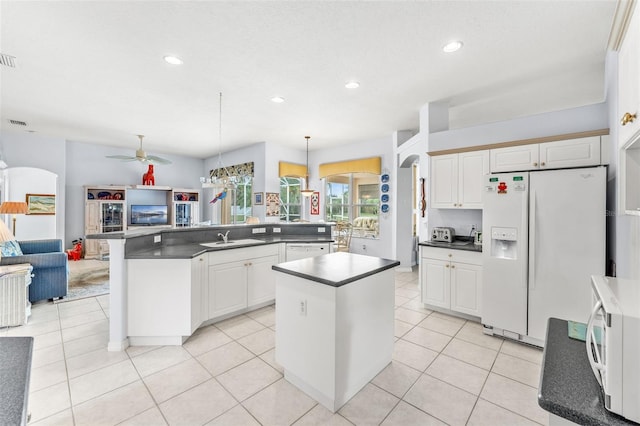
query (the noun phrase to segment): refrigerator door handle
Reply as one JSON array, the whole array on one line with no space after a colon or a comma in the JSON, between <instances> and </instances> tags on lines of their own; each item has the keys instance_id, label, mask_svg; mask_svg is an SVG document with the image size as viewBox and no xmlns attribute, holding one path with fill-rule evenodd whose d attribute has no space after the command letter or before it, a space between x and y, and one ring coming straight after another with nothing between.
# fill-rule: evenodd
<instances>
[{"instance_id":1,"label":"refrigerator door handle","mask_svg":"<svg viewBox=\"0 0 640 426\"><path fill-rule=\"evenodd\" d=\"M536 202L536 191L532 191L531 194L530 216L529 239L529 290L533 290L535 288L536 262Z\"/></svg>"}]
</instances>

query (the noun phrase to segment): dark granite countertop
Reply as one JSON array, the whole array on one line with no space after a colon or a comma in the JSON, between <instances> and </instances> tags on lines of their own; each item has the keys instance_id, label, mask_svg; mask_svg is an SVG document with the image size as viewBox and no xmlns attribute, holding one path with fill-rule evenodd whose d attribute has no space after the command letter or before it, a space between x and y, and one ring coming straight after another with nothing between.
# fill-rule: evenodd
<instances>
[{"instance_id":1,"label":"dark granite countertop","mask_svg":"<svg viewBox=\"0 0 640 426\"><path fill-rule=\"evenodd\" d=\"M567 321L554 318L549 318L538 395L539 405L544 409L558 416L579 424L587 426L606 425L638 425L606 410L604 406L603 394L589 364L585 342L568 337L568 326Z\"/></svg>"},{"instance_id":2,"label":"dark granite countertop","mask_svg":"<svg viewBox=\"0 0 640 426\"><path fill-rule=\"evenodd\" d=\"M331 236L316 236L294 235L284 236L264 236L254 237L251 239L265 241L262 243L255 243L251 242L243 243L221 244L214 247L203 246L198 242L191 242L182 244L160 245L153 247L134 251L125 255L126 259L191 259L207 252L211 252L225 250L291 242L292 243L330 243L334 241Z\"/></svg>"},{"instance_id":3,"label":"dark granite countertop","mask_svg":"<svg viewBox=\"0 0 640 426\"><path fill-rule=\"evenodd\" d=\"M34 337L0 337L0 425L27 425L27 408Z\"/></svg>"},{"instance_id":4,"label":"dark granite countertop","mask_svg":"<svg viewBox=\"0 0 640 426\"><path fill-rule=\"evenodd\" d=\"M464 237L456 237L456 239L453 243L441 242L437 242L429 240L419 242L419 245L439 248L459 250L479 252L482 252L482 245L475 245L472 238Z\"/></svg>"},{"instance_id":5,"label":"dark granite countertop","mask_svg":"<svg viewBox=\"0 0 640 426\"><path fill-rule=\"evenodd\" d=\"M309 280L335 287L339 287L394 267L400 265L399 261L343 252L338 252L320 256L292 261L271 266L273 270L292 275Z\"/></svg>"}]
</instances>

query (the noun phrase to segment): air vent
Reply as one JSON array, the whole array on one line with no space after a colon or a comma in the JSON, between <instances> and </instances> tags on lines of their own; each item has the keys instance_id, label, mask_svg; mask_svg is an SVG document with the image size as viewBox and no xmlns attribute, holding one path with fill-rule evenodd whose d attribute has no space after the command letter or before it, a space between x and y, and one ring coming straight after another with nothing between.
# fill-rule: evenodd
<instances>
[{"instance_id":1,"label":"air vent","mask_svg":"<svg viewBox=\"0 0 640 426\"><path fill-rule=\"evenodd\" d=\"M6 66L10 67L15 68L15 57L6 54L0 53L0 65Z\"/></svg>"},{"instance_id":2,"label":"air vent","mask_svg":"<svg viewBox=\"0 0 640 426\"><path fill-rule=\"evenodd\" d=\"M16 120L10 119L9 122L14 125L23 126L27 126L27 123L23 121Z\"/></svg>"}]
</instances>

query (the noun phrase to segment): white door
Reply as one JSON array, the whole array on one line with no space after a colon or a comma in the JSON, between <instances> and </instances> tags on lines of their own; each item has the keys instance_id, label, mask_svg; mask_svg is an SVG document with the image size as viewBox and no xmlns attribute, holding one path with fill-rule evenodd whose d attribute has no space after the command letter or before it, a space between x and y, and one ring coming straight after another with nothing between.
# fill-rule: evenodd
<instances>
[{"instance_id":1,"label":"white door","mask_svg":"<svg viewBox=\"0 0 640 426\"><path fill-rule=\"evenodd\" d=\"M640 129L640 80L638 76L640 73L640 9L637 5L626 31L625 37L618 54L618 109L616 119L612 125L618 126L618 138L620 147L633 138L633 137ZM622 125L621 121L625 113L633 114L637 115L634 121Z\"/></svg>"},{"instance_id":2,"label":"white door","mask_svg":"<svg viewBox=\"0 0 640 426\"><path fill-rule=\"evenodd\" d=\"M453 262L451 265L451 310L477 316L481 316L481 299L482 277L482 266Z\"/></svg>"},{"instance_id":3,"label":"white door","mask_svg":"<svg viewBox=\"0 0 640 426\"><path fill-rule=\"evenodd\" d=\"M209 318L213 318L242 309L247 307L247 261L241 261L221 264L209 267L208 279L209 283Z\"/></svg>"},{"instance_id":4,"label":"white door","mask_svg":"<svg viewBox=\"0 0 640 426\"><path fill-rule=\"evenodd\" d=\"M538 144L531 144L518 146L493 149L490 150L490 165L491 173L497 173L519 171L523 171L537 169L539 164L539 149Z\"/></svg>"},{"instance_id":5,"label":"white door","mask_svg":"<svg viewBox=\"0 0 640 426\"><path fill-rule=\"evenodd\" d=\"M434 156L430 158L431 170L431 208L452 208L457 207L458 199L458 154L449 154L451 155Z\"/></svg>"},{"instance_id":6,"label":"white door","mask_svg":"<svg viewBox=\"0 0 640 426\"><path fill-rule=\"evenodd\" d=\"M540 159L540 169L551 169L581 167L599 165L601 156L600 136L591 136L593 137L580 138L539 144Z\"/></svg>"},{"instance_id":7,"label":"white door","mask_svg":"<svg viewBox=\"0 0 640 426\"><path fill-rule=\"evenodd\" d=\"M271 266L278 263L278 255L273 256L263 257L250 260L251 264L248 269L248 277L247 281L248 293L248 306L250 307L257 304L275 300L275 275Z\"/></svg>"},{"instance_id":8,"label":"white door","mask_svg":"<svg viewBox=\"0 0 640 426\"><path fill-rule=\"evenodd\" d=\"M482 193L483 183L482 176L489 174L489 151L478 151L462 153L458 154L458 207L466 209L482 209Z\"/></svg>"},{"instance_id":9,"label":"white door","mask_svg":"<svg viewBox=\"0 0 640 426\"><path fill-rule=\"evenodd\" d=\"M605 275L606 167L593 168L534 172L530 173L530 241L528 336L544 341L549 316L587 323L591 304L590 275Z\"/></svg>"},{"instance_id":10,"label":"white door","mask_svg":"<svg viewBox=\"0 0 640 426\"><path fill-rule=\"evenodd\" d=\"M528 181L529 172L489 175L484 178L483 221L483 252L482 309L481 316L483 324L525 335L527 330L527 258L528 242L527 227ZM509 232L510 236L504 237L503 232Z\"/></svg>"},{"instance_id":11,"label":"white door","mask_svg":"<svg viewBox=\"0 0 640 426\"><path fill-rule=\"evenodd\" d=\"M422 303L450 309L450 262L422 257L420 266L422 275Z\"/></svg>"}]
</instances>

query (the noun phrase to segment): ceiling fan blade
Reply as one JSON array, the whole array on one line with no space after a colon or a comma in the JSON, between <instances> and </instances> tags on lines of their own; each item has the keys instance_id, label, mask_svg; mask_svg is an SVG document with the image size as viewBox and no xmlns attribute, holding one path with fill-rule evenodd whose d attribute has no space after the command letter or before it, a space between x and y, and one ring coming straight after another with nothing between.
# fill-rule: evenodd
<instances>
[{"instance_id":1,"label":"ceiling fan blade","mask_svg":"<svg viewBox=\"0 0 640 426\"><path fill-rule=\"evenodd\" d=\"M146 159L150 162L160 164L170 164L173 163L169 160L159 157L152 155L147 155Z\"/></svg>"},{"instance_id":2,"label":"ceiling fan blade","mask_svg":"<svg viewBox=\"0 0 640 426\"><path fill-rule=\"evenodd\" d=\"M138 158L129 156L121 155L108 155L110 156L106 156L106 158L117 159L121 160L122 161L136 161L137 159Z\"/></svg>"}]
</instances>

